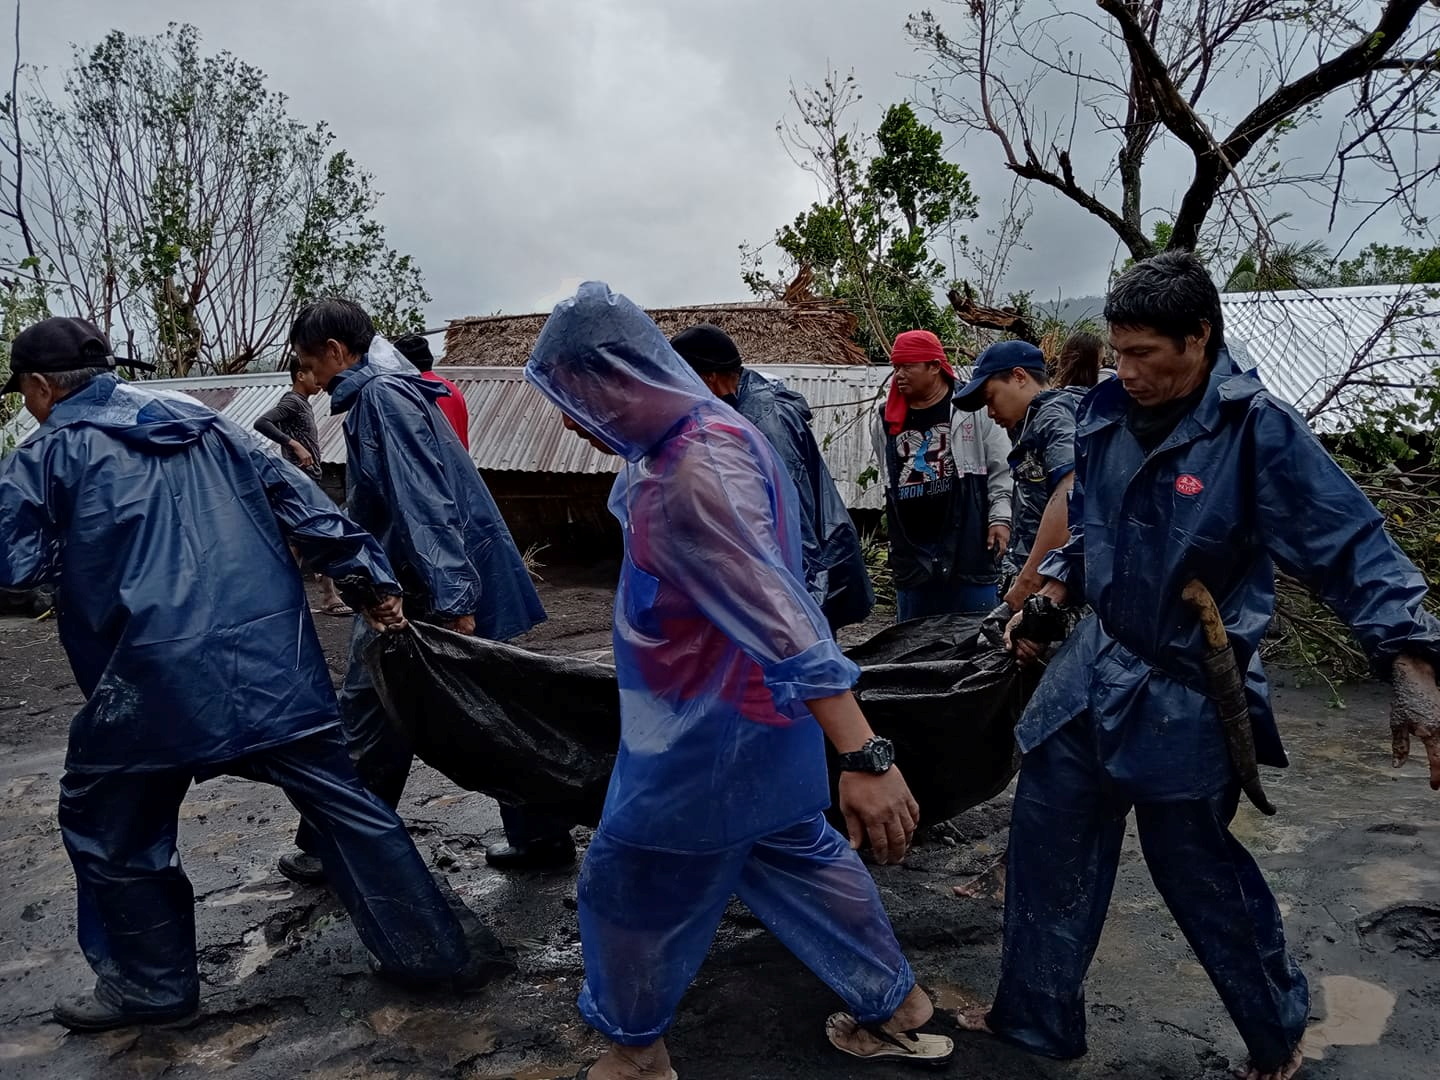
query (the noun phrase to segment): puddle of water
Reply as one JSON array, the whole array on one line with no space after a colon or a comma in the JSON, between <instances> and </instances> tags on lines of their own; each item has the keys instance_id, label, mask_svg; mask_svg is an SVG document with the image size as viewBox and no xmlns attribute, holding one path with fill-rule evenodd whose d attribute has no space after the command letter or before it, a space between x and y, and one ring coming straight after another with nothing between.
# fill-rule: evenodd
<instances>
[{"instance_id":1,"label":"puddle of water","mask_svg":"<svg viewBox=\"0 0 1440 1080\"><path fill-rule=\"evenodd\" d=\"M253 902L277 902L292 899L295 891L287 887L251 891L247 886L242 886L238 890L211 898L205 901L206 906L219 908Z\"/></svg>"},{"instance_id":2,"label":"puddle of water","mask_svg":"<svg viewBox=\"0 0 1440 1080\"><path fill-rule=\"evenodd\" d=\"M0 1042L0 1061L11 1061L44 1055L54 1052L64 1040L66 1033L64 1029L54 1024L45 1024L33 1030L12 1038Z\"/></svg>"},{"instance_id":3,"label":"puddle of water","mask_svg":"<svg viewBox=\"0 0 1440 1080\"><path fill-rule=\"evenodd\" d=\"M1411 900L1433 890L1440 882L1440 871L1413 860L1386 858L1374 858L1355 869L1364 884L1367 898L1378 907Z\"/></svg>"},{"instance_id":4,"label":"puddle of water","mask_svg":"<svg viewBox=\"0 0 1440 1080\"><path fill-rule=\"evenodd\" d=\"M238 1023L203 1041L187 1047L178 1047L173 1060L176 1065L199 1065L207 1072L224 1070L249 1059L259 1045L269 1033L269 1028L250 1024Z\"/></svg>"},{"instance_id":5,"label":"puddle of water","mask_svg":"<svg viewBox=\"0 0 1440 1080\"><path fill-rule=\"evenodd\" d=\"M1350 976L1324 976L1321 981L1326 1017L1309 1028L1302 1040L1301 1049L1305 1057L1314 1060L1323 1060L1326 1048L1346 1046L1364 1046L1377 1044L1385 1031L1396 1004L1396 996L1384 987Z\"/></svg>"},{"instance_id":6,"label":"puddle of water","mask_svg":"<svg viewBox=\"0 0 1440 1080\"><path fill-rule=\"evenodd\" d=\"M494 1030L474 1024L473 1016L468 1014L456 1015L432 1009L415 1009L404 1006L388 1005L375 1010L368 1016L368 1023L377 1034L409 1045L423 1055L445 1059L452 1067L464 1060L491 1053L497 1045L497 1034Z\"/></svg>"},{"instance_id":7,"label":"puddle of water","mask_svg":"<svg viewBox=\"0 0 1440 1080\"><path fill-rule=\"evenodd\" d=\"M236 969L235 980L242 981L253 975L276 955L277 949L267 942L264 927L260 926L248 931L242 937L242 953Z\"/></svg>"},{"instance_id":8,"label":"puddle of water","mask_svg":"<svg viewBox=\"0 0 1440 1080\"><path fill-rule=\"evenodd\" d=\"M987 998L950 983L940 982L926 982L923 987L930 992L936 1011L954 1011L962 1009L973 1009L987 1004Z\"/></svg>"}]
</instances>

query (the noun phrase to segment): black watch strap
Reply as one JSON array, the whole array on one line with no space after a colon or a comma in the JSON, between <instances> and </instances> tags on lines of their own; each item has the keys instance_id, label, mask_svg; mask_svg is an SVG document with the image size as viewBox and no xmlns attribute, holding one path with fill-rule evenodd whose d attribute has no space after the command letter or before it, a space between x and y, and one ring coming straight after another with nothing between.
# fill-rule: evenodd
<instances>
[{"instance_id":1,"label":"black watch strap","mask_svg":"<svg viewBox=\"0 0 1440 1080\"><path fill-rule=\"evenodd\" d=\"M890 740L873 735L858 751L839 754L838 758L841 771L870 773L878 775L887 772L894 763L894 747Z\"/></svg>"}]
</instances>

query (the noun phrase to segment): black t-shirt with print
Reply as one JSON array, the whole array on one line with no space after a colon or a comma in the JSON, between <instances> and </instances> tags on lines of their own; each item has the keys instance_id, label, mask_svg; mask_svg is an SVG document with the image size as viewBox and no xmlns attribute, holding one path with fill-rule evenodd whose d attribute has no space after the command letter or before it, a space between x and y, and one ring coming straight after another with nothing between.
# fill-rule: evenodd
<instances>
[{"instance_id":1,"label":"black t-shirt with print","mask_svg":"<svg viewBox=\"0 0 1440 1080\"><path fill-rule=\"evenodd\" d=\"M904 533L914 544L931 545L940 542L952 524L952 503L955 467L950 448L952 405L948 396L933 406L908 411L904 429L895 437L898 472L895 484L895 510Z\"/></svg>"}]
</instances>

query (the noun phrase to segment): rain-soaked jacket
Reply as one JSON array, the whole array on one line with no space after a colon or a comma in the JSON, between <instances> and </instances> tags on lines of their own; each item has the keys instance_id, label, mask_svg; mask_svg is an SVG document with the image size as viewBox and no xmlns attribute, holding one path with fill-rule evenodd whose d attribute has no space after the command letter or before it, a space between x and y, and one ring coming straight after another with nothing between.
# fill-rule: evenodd
<instances>
[{"instance_id":1,"label":"rain-soaked jacket","mask_svg":"<svg viewBox=\"0 0 1440 1080\"><path fill-rule=\"evenodd\" d=\"M362 361L336 375L328 386L334 414L346 414L343 427L347 444L347 513L380 541L405 591L408 611L420 616L475 617L477 634L488 639L505 640L526 632L546 616L510 534L486 486L448 421L434 403L449 392L444 385L426 380L382 338L377 336Z\"/></svg>"},{"instance_id":2,"label":"rain-soaked jacket","mask_svg":"<svg viewBox=\"0 0 1440 1080\"><path fill-rule=\"evenodd\" d=\"M865 620L874 605L874 597L857 531L819 449L810 426L812 416L809 404L800 393L750 369L743 369L734 407L770 441L798 493L806 585L834 629Z\"/></svg>"},{"instance_id":3,"label":"rain-soaked jacket","mask_svg":"<svg viewBox=\"0 0 1440 1080\"><path fill-rule=\"evenodd\" d=\"M296 545L309 564L335 578L359 574L386 592L399 591L377 542L354 526L303 472L267 452L248 434L189 397L129 384L105 374L57 404L46 422L0 466L0 584L16 586L56 582L58 630L86 703L73 720L66 768L79 772L168 769L219 763L299 738L338 723L336 700L288 542Z\"/></svg>"},{"instance_id":4,"label":"rain-soaked jacket","mask_svg":"<svg viewBox=\"0 0 1440 1080\"><path fill-rule=\"evenodd\" d=\"M536 344L525 375L566 414L625 459L609 501L624 531L625 555L615 603L615 660L621 698L622 740L600 827L621 842L674 851L713 851L771 833L820 812L829 803L822 732L804 703L849 690L860 673L835 644L818 607L805 589L796 493L773 450L758 430L713 396L640 308L593 281L555 309Z\"/></svg>"},{"instance_id":5,"label":"rain-soaked jacket","mask_svg":"<svg viewBox=\"0 0 1440 1080\"><path fill-rule=\"evenodd\" d=\"M1073 471L1077 407L1088 389L1081 387L1060 387L1041 391L1033 399L1021 423L1008 458L1014 483L1012 530L1003 565L1007 573L1020 573L1028 559L1039 529L1045 508L1057 486Z\"/></svg>"},{"instance_id":6,"label":"rain-soaked jacket","mask_svg":"<svg viewBox=\"0 0 1440 1080\"><path fill-rule=\"evenodd\" d=\"M1198 577L1219 606L1245 678L1261 764L1286 765L1257 649L1275 611L1274 566L1304 582L1349 625L1382 671L1403 651L1440 661L1440 623L1422 609L1426 586L1422 575L1385 532L1383 517L1326 452L1296 412L1267 393L1254 370L1241 373L1222 351L1200 404L1147 456L1126 425L1129 397L1117 379L1100 384L1085 400L1079 414L1068 545L1046 557L1040 573L1067 583L1072 600L1088 601L1095 613L1082 621L1051 663L1016 732L1022 748L1028 751L1085 709L1092 713L1101 761L1126 795L1140 802L1207 797L1230 783L1232 773L1216 708L1204 694L1202 630L1180 591Z\"/></svg>"}]
</instances>

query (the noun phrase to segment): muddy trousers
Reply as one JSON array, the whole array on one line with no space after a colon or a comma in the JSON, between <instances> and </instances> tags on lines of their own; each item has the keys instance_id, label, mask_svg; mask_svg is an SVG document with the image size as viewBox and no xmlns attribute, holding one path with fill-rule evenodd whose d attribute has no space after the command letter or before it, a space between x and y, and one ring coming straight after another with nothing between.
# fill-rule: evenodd
<instances>
[{"instance_id":1,"label":"muddy trousers","mask_svg":"<svg viewBox=\"0 0 1440 1080\"><path fill-rule=\"evenodd\" d=\"M673 853L635 847L608 837L602 822L586 855L578 887L579 917L586 973L578 1005L584 1020L612 1041L624 1045L648 1045L662 1036L672 1022L678 1003L699 969L731 897L736 894L794 955L838 994L852 1013L865 1023L888 1020L914 987L916 981L895 937L870 873L845 840L818 815L759 840L717 852Z\"/></svg>"},{"instance_id":2,"label":"muddy trousers","mask_svg":"<svg viewBox=\"0 0 1440 1080\"><path fill-rule=\"evenodd\" d=\"M1100 764L1088 715L1082 715L1024 756L1013 811L1007 866L1005 925L1000 986L988 1021L997 1034L1045 1056L1070 1059L1086 1052L1084 980L1102 930L1115 881L1130 804L1110 784ZM1134 805L1142 852L1158 891L1218 991L1255 1064L1268 1071L1287 1061L1303 1034L1310 1007L1306 980L1287 952L1279 909L1256 863L1228 829L1237 807L1238 789L1233 787L1208 799Z\"/></svg>"},{"instance_id":3,"label":"muddy trousers","mask_svg":"<svg viewBox=\"0 0 1440 1080\"><path fill-rule=\"evenodd\" d=\"M357 615L352 631L347 672L337 695L346 745L355 770L366 788L392 809L397 808L407 782L413 760L413 752L407 740L391 721L384 709L363 658L363 649L378 635ZM303 817L296 835L296 846L306 854L320 855L319 844L314 830Z\"/></svg>"},{"instance_id":4,"label":"muddy trousers","mask_svg":"<svg viewBox=\"0 0 1440 1080\"><path fill-rule=\"evenodd\" d=\"M198 1003L198 989L193 890L181 866L176 846L179 807L196 774L191 768L154 772L67 773L62 781L58 820L77 880L79 943L97 978L96 992L107 1002L133 1013L168 1012ZM386 972L418 980L439 979L460 972L469 955L461 926L434 882L398 817L362 787L334 729L208 769L200 778L224 774L277 785L311 823L334 890L350 914L360 938Z\"/></svg>"}]
</instances>

